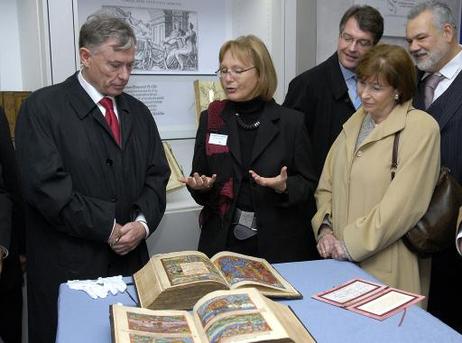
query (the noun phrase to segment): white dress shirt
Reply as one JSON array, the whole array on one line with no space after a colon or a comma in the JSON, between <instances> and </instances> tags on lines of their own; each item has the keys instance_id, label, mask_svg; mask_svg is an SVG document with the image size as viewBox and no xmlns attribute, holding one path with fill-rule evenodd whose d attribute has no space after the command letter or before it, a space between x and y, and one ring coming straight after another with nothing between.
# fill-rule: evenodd
<instances>
[{"instance_id":1,"label":"white dress shirt","mask_svg":"<svg viewBox=\"0 0 462 343\"><path fill-rule=\"evenodd\" d=\"M455 57L451 60L442 68L437 72L444 77L438 84L435 90L433 100L434 101L445 92L456 78L462 69L462 49ZM425 73L422 79L425 79L431 73Z\"/></svg>"}]
</instances>

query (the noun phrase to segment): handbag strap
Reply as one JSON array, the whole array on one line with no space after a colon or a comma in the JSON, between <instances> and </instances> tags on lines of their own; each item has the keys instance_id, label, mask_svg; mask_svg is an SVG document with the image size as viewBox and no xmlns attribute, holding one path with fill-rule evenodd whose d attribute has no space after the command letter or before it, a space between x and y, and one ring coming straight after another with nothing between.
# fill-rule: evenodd
<instances>
[{"instance_id":1,"label":"handbag strap","mask_svg":"<svg viewBox=\"0 0 462 343\"><path fill-rule=\"evenodd\" d=\"M399 143L400 131L399 131L395 134L394 138L392 155L391 172L391 180L393 180L398 166L398 161L397 163L398 157L398 147Z\"/></svg>"}]
</instances>

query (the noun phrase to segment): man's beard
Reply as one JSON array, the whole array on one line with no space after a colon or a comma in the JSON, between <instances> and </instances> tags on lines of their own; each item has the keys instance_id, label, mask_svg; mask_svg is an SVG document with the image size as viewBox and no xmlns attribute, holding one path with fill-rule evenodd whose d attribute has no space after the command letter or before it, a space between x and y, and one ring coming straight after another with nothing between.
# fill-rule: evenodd
<instances>
[{"instance_id":1,"label":"man's beard","mask_svg":"<svg viewBox=\"0 0 462 343\"><path fill-rule=\"evenodd\" d=\"M419 70L427 72L437 72L437 66L441 60L448 52L450 48L449 45L443 43L436 45L432 51L424 49L423 48L413 54L414 59ZM414 55L422 52L423 51L427 54L422 60L417 60Z\"/></svg>"}]
</instances>

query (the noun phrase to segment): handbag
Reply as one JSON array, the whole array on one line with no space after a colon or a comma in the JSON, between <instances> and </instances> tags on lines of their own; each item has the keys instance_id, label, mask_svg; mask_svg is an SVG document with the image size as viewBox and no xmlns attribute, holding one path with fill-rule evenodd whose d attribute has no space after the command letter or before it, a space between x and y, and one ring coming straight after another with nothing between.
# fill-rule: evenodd
<instances>
[{"instance_id":1,"label":"handbag","mask_svg":"<svg viewBox=\"0 0 462 343\"><path fill-rule=\"evenodd\" d=\"M433 254L444 250L454 244L455 234L459 209L462 203L462 188L455 179L450 174L450 170L446 167L442 166L440 170L440 174L429 205L425 214L402 238L404 243L408 249L415 253L420 257L429 257ZM397 165L398 145L400 132L397 132L394 137L391 172L391 177L393 180Z\"/></svg>"}]
</instances>

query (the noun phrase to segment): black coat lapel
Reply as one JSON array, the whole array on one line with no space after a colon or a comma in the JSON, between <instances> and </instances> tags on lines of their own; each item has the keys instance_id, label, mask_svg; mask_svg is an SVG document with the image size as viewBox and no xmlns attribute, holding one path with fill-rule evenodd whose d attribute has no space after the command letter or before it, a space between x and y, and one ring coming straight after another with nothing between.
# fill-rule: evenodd
<instances>
[{"instance_id":1,"label":"black coat lapel","mask_svg":"<svg viewBox=\"0 0 462 343\"><path fill-rule=\"evenodd\" d=\"M435 114L434 117L437 121L440 127L440 130L444 130L443 129L452 117L462 105L462 98L460 95L462 91L462 73L459 73L456 78L445 92L432 103L428 109L429 113Z\"/></svg>"},{"instance_id":2,"label":"black coat lapel","mask_svg":"<svg viewBox=\"0 0 462 343\"><path fill-rule=\"evenodd\" d=\"M337 52L335 52L328 60L329 65L327 77L328 78L328 82L332 90L335 99L338 100L345 98L347 103L349 99L348 93L348 89L344 78L340 68Z\"/></svg>"},{"instance_id":3,"label":"black coat lapel","mask_svg":"<svg viewBox=\"0 0 462 343\"><path fill-rule=\"evenodd\" d=\"M265 104L265 108L260 120L261 124L258 130L252 154L252 157L250 165L252 165L256 159L260 156L265 149L278 134L279 133L279 129L276 123L279 119L279 112L275 111L274 102L269 103Z\"/></svg>"},{"instance_id":4,"label":"black coat lapel","mask_svg":"<svg viewBox=\"0 0 462 343\"><path fill-rule=\"evenodd\" d=\"M96 105L91 98L82 87L79 82L77 78L77 73L67 79L64 84L66 92L68 93L68 99L77 116L81 119L85 117L90 114L99 114L99 118L95 117L102 126L106 126L104 118Z\"/></svg>"},{"instance_id":5,"label":"black coat lapel","mask_svg":"<svg viewBox=\"0 0 462 343\"><path fill-rule=\"evenodd\" d=\"M232 107L228 102L226 106L222 111L221 115L228 129L228 139L227 144L231 154L238 164L241 165L241 156L238 129L236 121L234 117L234 111Z\"/></svg>"},{"instance_id":6,"label":"black coat lapel","mask_svg":"<svg viewBox=\"0 0 462 343\"><path fill-rule=\"evenodd\" d=\"M126 98L127 97L123 94L116 98L120 127L121 133L121 148L123 149L127 146L127 142L131 134L133 123L133 116L137 114L130 111Z\"/></svg>"},{"instance_id":7,"label":"black coat lapel","mask_svg":"<svg viewBox=\"0 0 462 343\"><path fill-rule=\"evenodd\" d=\"M422 80L422 78L425 73L417 69L417 87L416 94L413 101L413 106L417 109L425 110L424 99L424 83Z\"/></svg>"},{"instance_id":8,"label":"black coat lapel","mask_svg":"<svg viewBox=\"0 0 462 343\"><path fill-rule=\"evenodd\" d=\"M82 87L79 82L77 78L78 71L65 81L64 85L68 94L69 101L71 106L74 110L77 116L81 119L85 118L86 116L91 115L95 120L105 131L111 138L117 146L118 146L106 121L103 114L98 107L87 93ZM122 132L123 135L123 129Z\"/></svg>"}]
</instances>

